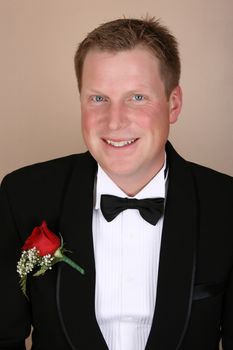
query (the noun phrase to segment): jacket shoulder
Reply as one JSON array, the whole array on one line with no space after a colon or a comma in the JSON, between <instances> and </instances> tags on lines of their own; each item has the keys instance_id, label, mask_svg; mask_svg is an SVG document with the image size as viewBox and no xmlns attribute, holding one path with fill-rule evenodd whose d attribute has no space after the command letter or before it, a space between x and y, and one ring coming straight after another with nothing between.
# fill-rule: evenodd
<instances>
[{"instance_id":1,"label":"jacket shoulder","mask_svg":"<svg viewBox=\"0 0 233 350\"><path fill-rule=\"evenodd\" d=\"M233 183L233 177L196 163L190 161L183 158L177 153L169 141L166 145L166 151L168 156L169 166L171 162L172 168L179 169L189 169L194 177L196 182L201 185L203 183L206 187L210 186L211 187L218 184L225 187L232 187Z\"/></svg>"},{"instance_id":2,"label":"jacket shoulder","mask_svg":"<svg viewBox=\"0 0 233 350\"><path fill-rule=\"evenodd\" d=\"M72 170L74 166L80 162L80 166L85 166L85 160L90 157L88 152L84 153L74 154L37 163L31 164L15 170L5 176L2 182L3 183L7 182L10 187L16 185L17 187L24 184L24 183L30 186L30 183L34 183L38 185L44 181L48 180L52 177L54 182L57 180L64 178L69 175ZM46 182L43 184L46 185Z\"/></svg>"},{"instance_id":3,"label":"jacket shoulder","mask_svg":"<svg viewBox=\"0 0 233 350\"><path fill-rule=\"evenodd\" d=\"M88 152L81 154L76 154L63 157L27 166L16 170L4 177L0 190L0 200L4 211L9 207L12 216L17 224L18 231L26 232L41 222L42 219L46 219L50 224L56 222L60 215L65 195L74 171L76 171L77 177L77 181L79 181L78 175L80 171L87 173L94 161Z\"/></svg>"},{"instance_id":4,"label":"jacket shoulder","mask_svg":"<svg viewBox=\"0 0 233 350\"><path fill-rule=\"evenodd\" d=\"M215 201L217 197L222 203L229 204L232 209L233 184L233 177L209 168L205 167L201 165L190 162L188 162L195 182L196 184L196 188L201 196L202 194L206 196L211 200Z\"/></svg>"},{"instance_id":5,"label":"jacket shoulder","mask_svg":"<svg viewBox=\"0 0 233 350\"><path fill-rule=\"evenodd\" d=\"M44 200L49 201L53 198L59 201L68 184L74 168L77 168L81 170L88 171L91 162L93 162L93 159L88 152L85 153L75 154L38 163L33 164L16 170L5 176L2 182L1 188L6 190L8 194L8 198L12 200L12 203L28 203L35 202L35 198L42 201Z\"/></svg>"},{"instance_id":6,"label":"jacket shoulder","mask_svg":"<svg viewBox=\"0 0 233 350\"><path fill-rule=\"evenodd\" d=\"M192 162L188 162L192 171L197 178L204 181L207 180L213 182L225 184L228 186L232 186L233 184L233 177L229 175L225 174L210 168Z\"/></svg>"}]
</instances>

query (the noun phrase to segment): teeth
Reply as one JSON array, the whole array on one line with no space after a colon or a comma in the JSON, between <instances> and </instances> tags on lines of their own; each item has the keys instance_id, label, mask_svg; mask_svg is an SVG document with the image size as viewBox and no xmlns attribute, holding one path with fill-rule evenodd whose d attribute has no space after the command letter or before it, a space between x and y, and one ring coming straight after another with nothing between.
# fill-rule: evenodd
<instances>
[{"instance_id":1,"label":"teeth","mask_svg":"<svg viewBox=\"0 0 233 350\"><path fill-rule=\"evenodd\" d=\"M133 140L121 141L118 142L110 140L106 140L106 142L110 145L114 146L115 147L123 147L132 143L135 142L135 139L131 139Z\"/></svg>"}]
</instances>

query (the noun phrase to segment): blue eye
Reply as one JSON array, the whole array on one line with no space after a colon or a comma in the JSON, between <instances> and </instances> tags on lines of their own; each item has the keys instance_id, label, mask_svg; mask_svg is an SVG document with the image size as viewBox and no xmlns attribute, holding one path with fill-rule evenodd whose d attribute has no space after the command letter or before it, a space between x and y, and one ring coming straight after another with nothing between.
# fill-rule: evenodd
<instances>
[{"instance_id":1,"label":"blue eye","mask_svg":"<svg viewBox=\"0 0 233 350\"><path fill-rule=\"evenodd\" d=\"M144 100L144 96L139 94L135 95L134 94L133 99L136 101L140 101Z\"/></svg>"},{"instance_id":2,"label":"blue eye","mask_svg":"<svg viewBox=\"0 0 233 350\"><path fill-rule=\"evenodd\" d=\"M104 97L99 95L95 95L97 96L93 96L92 98L94 102L103 102L104 101Z\"/></svg>"}]
</instances>

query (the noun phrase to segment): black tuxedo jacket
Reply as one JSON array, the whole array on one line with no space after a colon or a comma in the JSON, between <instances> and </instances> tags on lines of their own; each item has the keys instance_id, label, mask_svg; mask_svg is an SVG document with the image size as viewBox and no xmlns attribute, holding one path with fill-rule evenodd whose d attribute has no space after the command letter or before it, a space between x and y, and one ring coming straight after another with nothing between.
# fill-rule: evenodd
<instances>
[{"instance_id":1,"label":"black tuxedo jacket","mask_svg":"<svg viewBox=\"0 0 233 350\"><path fill-rule=\"evenodd\" d=\"M91 349L100 350L108 349L95 319L95 266L92 237L93 185L96 172L96 163L88 152L84 154L70 156L30 166L16 171L5 177L2 183L0 198L0 274L1 281L0 294L0 350L24 350L24 339L29 335L31 324L33 325L33 350L87 350ZM180 157L168 142L167 151L169 166L169 182L161 246L157 298L153 322L146 349L152 350L217 350L221 337L224 350L233 350L233 274L232 181L230 177L186 161ZM61 233L67 248L73 251L72 258L86 270L84 276L64 263L58 263L42 277L29 277L27 286L28 300L22 295L16 270L16 264L19 259L22 245L34 227L40 225L42 220L46 220L50 229L57 233Z\"/></svg>"}]
</instances>

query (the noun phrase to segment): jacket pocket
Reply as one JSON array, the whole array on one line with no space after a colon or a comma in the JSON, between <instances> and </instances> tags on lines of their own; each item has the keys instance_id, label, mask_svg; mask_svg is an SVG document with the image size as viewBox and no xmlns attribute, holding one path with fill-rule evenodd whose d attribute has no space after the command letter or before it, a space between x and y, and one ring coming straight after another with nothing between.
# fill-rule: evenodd
<instances>
[{"instance_id":1,"label":"jacket pocket","mask_svg":"<svg viewBox=\"0 0 233 350\"><path fill-rule=\"evenodd\" d=\"M219 294L220 294L224 293L226 285L225 281L221 283L213 284L198 284L194 286L193 299L194 301L212 297L216 296Z\"/></svg>"}]
</instances>

